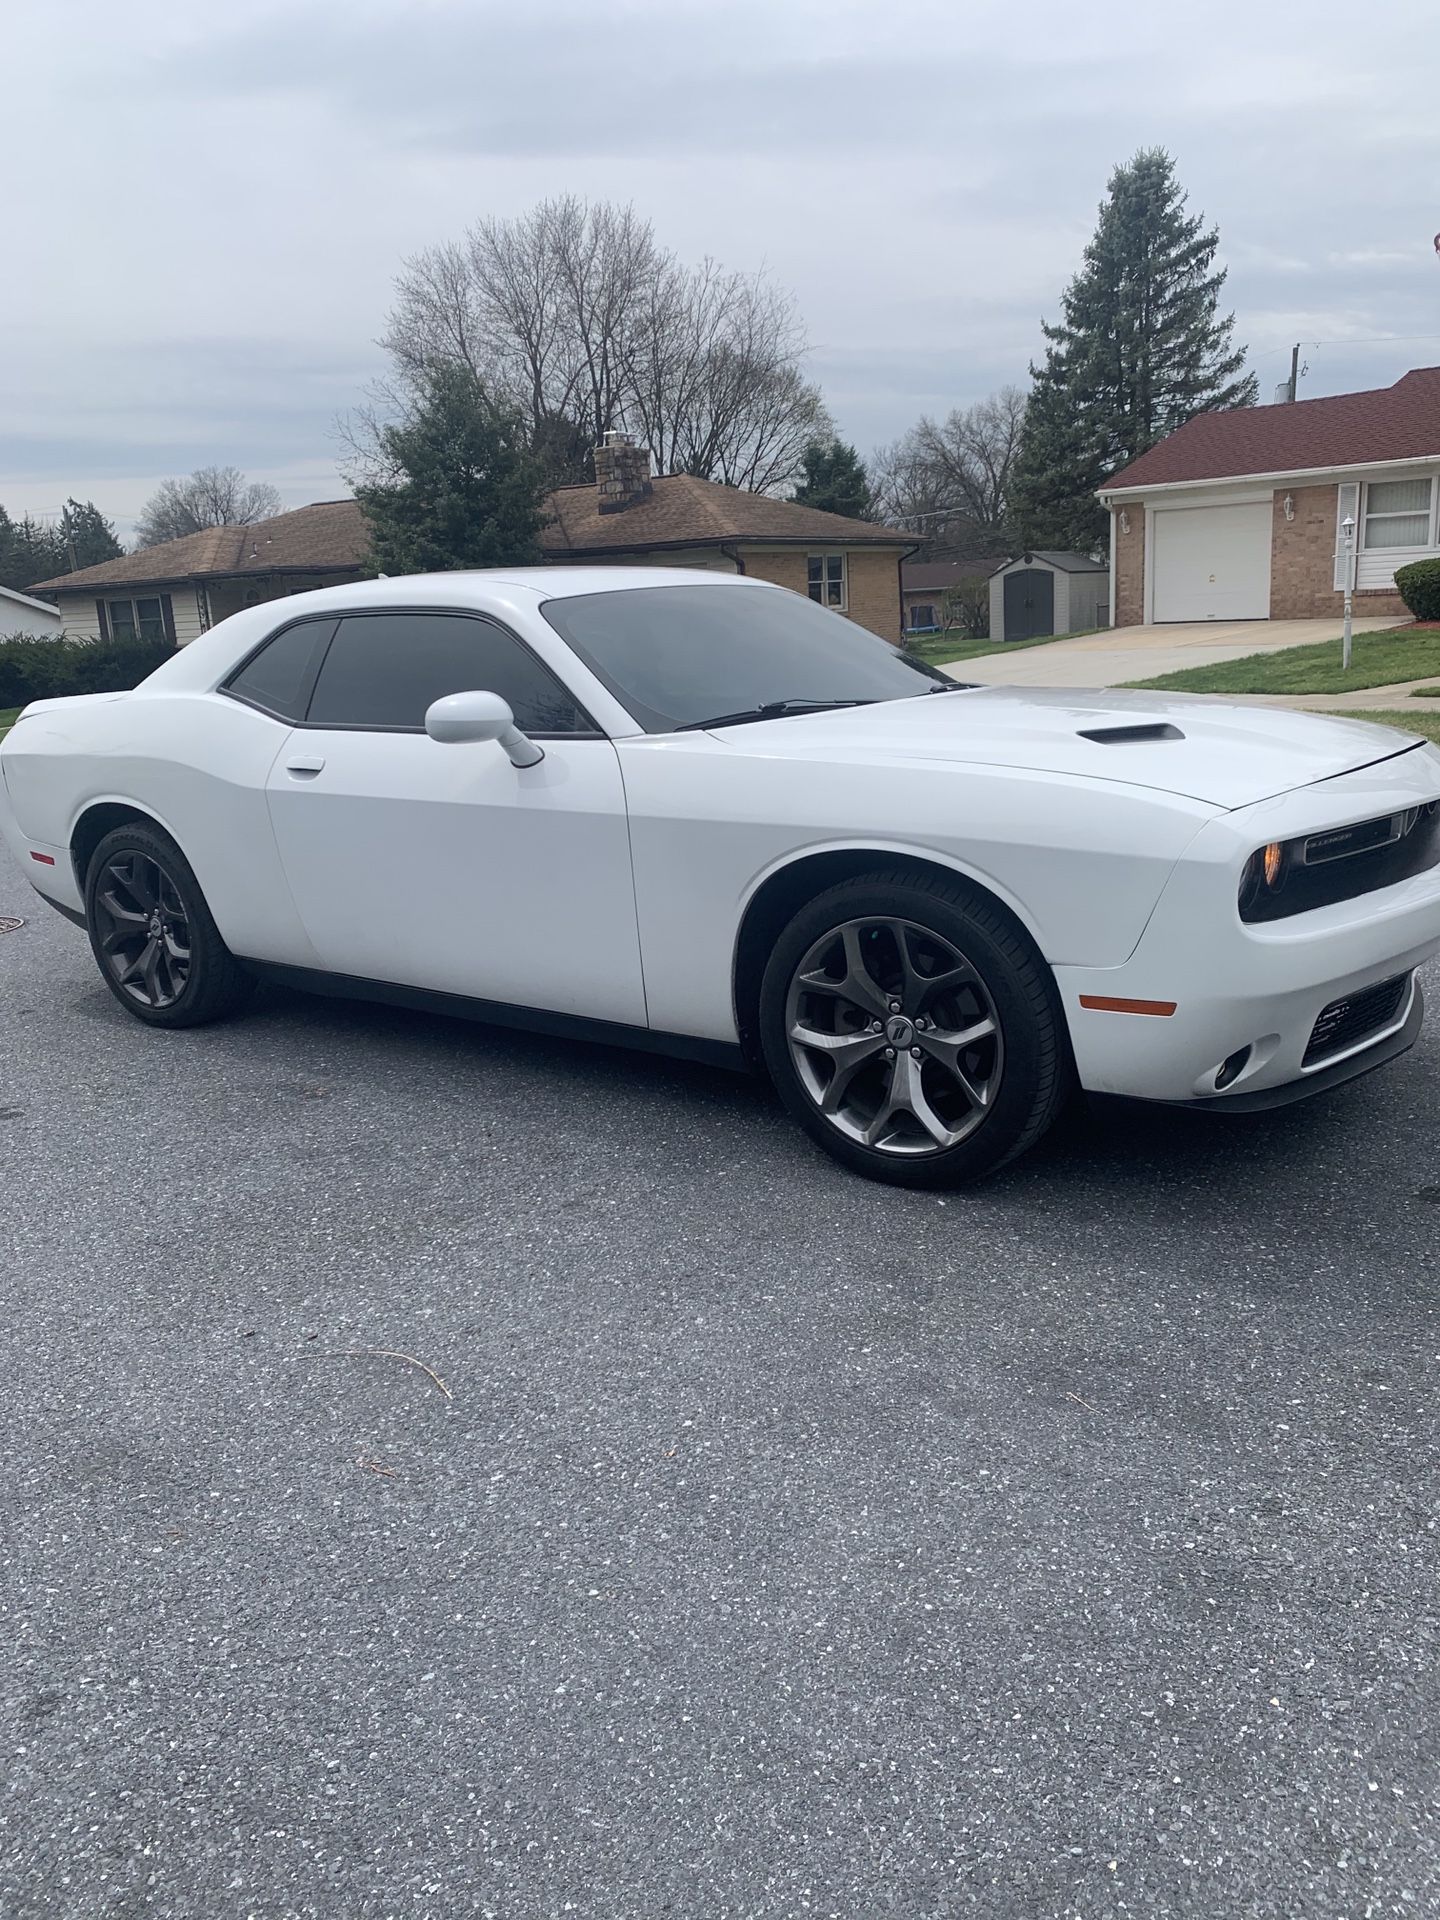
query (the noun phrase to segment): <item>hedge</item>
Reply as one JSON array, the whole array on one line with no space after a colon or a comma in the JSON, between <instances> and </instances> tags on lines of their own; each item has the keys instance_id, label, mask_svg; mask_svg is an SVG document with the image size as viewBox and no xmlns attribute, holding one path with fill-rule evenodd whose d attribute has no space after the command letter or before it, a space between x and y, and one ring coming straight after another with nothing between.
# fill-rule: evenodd
<instances>
[{"instance_id":1,"label":"hedge","mask_svg":"<svg viewBox=\"0 0 1440 1920\"><path fill-rule=\"evenodd\" d=\"M1406 606L1418 621L1440 621L1440 558L1422 560L1397 568L1394 575L1396 586Z\"/></svg>"},{"instance_id":2,"label":"hedge","mask_svg":"<svg viewBox=\"0 0 1440 1920\"><path fill-rule=\"evenodd\" d=\"M102 641L79 638L45 639L21 635L0 640L0 709L22 706L32 700L65 695L122 691L132 688L173 655L174 647L169 641L115 640Z\"/></svg>"}]
</instances>

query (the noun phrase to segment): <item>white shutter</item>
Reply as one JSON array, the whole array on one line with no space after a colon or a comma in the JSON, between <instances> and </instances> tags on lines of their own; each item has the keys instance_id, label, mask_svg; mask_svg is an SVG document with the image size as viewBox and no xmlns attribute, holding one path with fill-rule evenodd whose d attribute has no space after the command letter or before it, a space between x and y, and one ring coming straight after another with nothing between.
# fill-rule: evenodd
<instances>
[{"instance_id":1,"label":"white shutter","mask_svg":"<svg viewBox=\"0 0 1440 1920\"><path fill-rule=\"evenodd\" d=\"M1358 550L1361 536L1360 516L1360 487L1358 483L1344 483L1337 486L1337 512L1333 577L1333 586L1336 591L1344 592L1346 585L1346 549L1342 524L1348 515L1354 522L1352 552Z\"/></svg>"}]
</instances>

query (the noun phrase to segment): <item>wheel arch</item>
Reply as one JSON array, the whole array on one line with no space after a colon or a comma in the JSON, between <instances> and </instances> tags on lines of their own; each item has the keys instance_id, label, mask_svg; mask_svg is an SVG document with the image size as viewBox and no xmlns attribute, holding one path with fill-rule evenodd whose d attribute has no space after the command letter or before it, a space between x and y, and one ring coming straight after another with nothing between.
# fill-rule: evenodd
<instances>
[{"instance_id":1,"label":"wheel arch","mask_svg":"<svg viewBox=\"0 0 1440 1920\"><path fill-rule=\"evenodd\" d=\"M761 983L768 955L784 926L804 904L829 888L879 867L962 880L1016 922L1044 958L1039 931L1021 904L987 878L970 871L962 863L931 853L873 843L813 850L786 858L756 879L742 909L733 958L732 987L735 1022L742 1049L752 1065L760 1064L759 1013Z\"/></svg>"},{"instance_id":2,"label":"wheel arch","mask_svg":"<svg viewBox=\"0 0 1440 1920\"><path fill-rule=\"evenodd\" d=\"M138 822L164 832L172 841L176 838L168 824L151 810L134 802L117 799L89 801L77 816L71 828L69 843L77 888L83 902L89 867L95 851L107 834L126 824Z\"/></svg>"}]
</instances>

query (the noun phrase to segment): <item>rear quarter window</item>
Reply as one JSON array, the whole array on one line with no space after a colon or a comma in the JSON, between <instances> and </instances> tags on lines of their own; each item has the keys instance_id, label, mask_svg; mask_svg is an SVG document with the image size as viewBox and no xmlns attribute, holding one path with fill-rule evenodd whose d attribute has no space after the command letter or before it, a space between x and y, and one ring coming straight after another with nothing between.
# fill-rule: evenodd
<instances>
[{"instance_id":1,"label":"rear quarter window","mask_svg":"<svg viewBox=\"0 0 1440 1920\"><path fill-rule=\"evenodd\" d=\"M264 643L224 684L224 692L278 719L294 723L304 717L319 664L338 623L333 619L299 622L280 631Z\"/></svg>"}]
</instances>

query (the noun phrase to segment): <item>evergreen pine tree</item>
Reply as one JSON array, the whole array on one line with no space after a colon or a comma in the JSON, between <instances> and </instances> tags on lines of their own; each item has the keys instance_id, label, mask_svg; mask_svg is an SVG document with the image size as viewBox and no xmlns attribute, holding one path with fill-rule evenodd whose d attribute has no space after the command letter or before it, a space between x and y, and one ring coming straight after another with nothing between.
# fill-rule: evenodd
<instances>
[{"instance_id":1,"label":"evergreen pine tree","mask_svg":"<svg viewBox=\"0 0 1440 1920\"><path fill-rule=\"evenodd\" d=\"M793 497L795 503L850 517L869 518L873 516L873 500L866 470L854 447L836 439L828 443L814 442L806 450L803 457L804 476Z\"/></svg>"},{"instance_id":2,"label":"evergreen pine tree","mask_svg":"<svg viewBox=\"0 0 1440 1920\"><path fill-rule=\"evenodd\" d=\"M120 557L124 551L111 523L91 501L81 502L69 497L62 512L58 530L58 542L63 554L64 570L78 570Z\"/></svg>"},{"instance_id":3,"label":"evergreen pine tree","mask_svg":"<svg viewBox=\"0 0 1440 1920\"><path fill-rule=\"evenodd\" d=\"M34 583L70 570L57 530L26 515L17 522L0 506L0 585L26 592Z\"/></svg>"},{"instance_id":4,"label":"evergreen pine tree","mask_svg":"<svg viewBox=\"0 0 1440 1920\"><path fill-rule=\"evenodd\" d=\"M528 563L540 559L539 533L545 522L542 480L515 421L495 409L470 369L451 363L431 373L421 402L409 421L382 429L380 445L394 477L356 488L356 497L369 524L372 561L378 570L389 575Z\"/></svg>"},{"instance_id":5,"label":"evergreen pine tree","mask_svg":"<svg viewBox=\"0 0 1440 1920\"><path fill-rule=\"evenodd\" d=\"M1083 265L1062 296L1062 321L1042 326L1048 344L1043 366L1030 368L1034 384L1016 469L1012 511L1026 545L1088 550L1104 543L1105 514L1093 494L1106 478L1198 413L1255 403L1258 383L1243 373L1245 351L1233 347L1233 316L1218 312L1226 271L1214 267L1219 231L1185 212L1186 197L1175 178L1173 160L1163 149L1147 149L1113 173Z\"/></svg>"}]
</instances>

